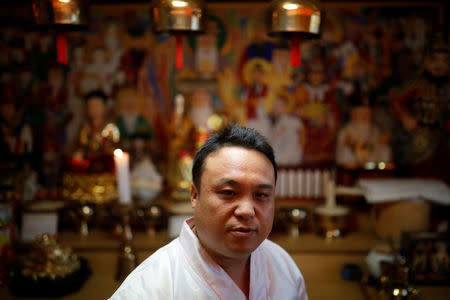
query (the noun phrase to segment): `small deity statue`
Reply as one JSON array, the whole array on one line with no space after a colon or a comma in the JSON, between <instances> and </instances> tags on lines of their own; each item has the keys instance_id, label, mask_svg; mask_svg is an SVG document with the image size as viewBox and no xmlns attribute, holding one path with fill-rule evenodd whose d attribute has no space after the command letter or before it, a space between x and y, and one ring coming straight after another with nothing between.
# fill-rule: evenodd
<instances>
[{"instance_id":1,"label":"small deity statue","mask_svg":"<svg viewBox=\"0 0 450 300\"><path fill-rule=\"evenodd\" d=\"M335 144L335 139L340 119L340 113L336 103L336 95L326 80L325 72L323 64L319 61L315 61L310 64L307 73L307 82L301 84L295 89L294 94L296 102L295 113L300 116L304 123L306 135L304 150L304 161L308 163L329 163L334 160Z\"/></svg>"},{"instance_id":2,"label":"small deity statue","mask_svg":"<svg viewBox=\"0 0 450 300\"><path fill-rule=\"evenodd\" d=\"M80 131L78 140L73 147L72 162L73 167L77 166L94 173L101 172L110 171L114 168L113 157L113 151L118 145L120 138L119 130L116 125L108 120L107 97L102 91L97 90L89 93L84 97L86 108L86 119Z\"/></svg>"},{"instance_id":3,"label":"small deity statue","mask_svg":"<svg viewBox=\"0 0 450 300\"><path fill-rule=\"evenodd\" d=\"M414 82L411 86L402 93L391 99L392 108L407 134L409 140L406 144L406 162L411 168L413 176L440 178L449 182L450 174L450 138L450 101L449 50L448 45L438 35L429 45L424 58L422 71L419 79Z\"/></svg>"},{"instance_id":4,"label":"small deity statue","mask_svg":"<svg viewBox=\"0 0 450 300\"><path fill-rule=\"evenodd\" d=\"M374 124L372 118L372 110L368 96L360 93L356 86L355 91L351 98L351 104L350 121L339 130L338 134L336 150L336 158L337 164L351 168L362 167L368 162L391 162L392 157L390 147L388 143L389 133L382 133Z\"/></svg>"},{"instance_id":5,"label":"small deity statue","mask_svg":"<svg viewBox=\"0 0 450 300\"><path fill-rule=\"evenodd\" d=\"M30 126L23 122L22 111L19 104L20 102L13 88L4 84L0 88L0 152L2 158L8 158L12 156L20 155L28 153L32 151L33 143L33 139Z\"/></svg>"}]
</instances>

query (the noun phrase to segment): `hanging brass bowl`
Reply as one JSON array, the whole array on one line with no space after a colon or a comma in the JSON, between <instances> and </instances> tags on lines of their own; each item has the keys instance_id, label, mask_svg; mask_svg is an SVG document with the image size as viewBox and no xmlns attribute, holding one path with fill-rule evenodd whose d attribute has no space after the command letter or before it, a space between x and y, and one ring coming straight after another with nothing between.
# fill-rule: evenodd
<instances>
[{"instance_id":1,"label":"hanging brass bowl","mask_svg":"<svg viewBox=\"0 0 450 300\"><path fill-rule=\"evenodd\" d=\"M310 0L275 0L270 3L268 12L269 16L269 33L273 34L282 33L302 33L302 38L309 37L314 38L319 34L321 21L321 13L318 1Z\"/></svg>"},{"instance_id":2,"label":"hanging brass bowl","mask_svg":"<svg viewBox=\"0 0 450 300\"><path fill-rule=\"evenodd\" d=\"M200 32L204 31L206 18L205 13L205 1L201 0L153 0L151 6L150 11L153 29L156 32L170 32L177 31Z\"/></svg>"},{"instance_id":3,"label":"hanging brass bowl","mask_svg":"<svg viewBox=\"0 0 450 300\"><path fill-rule=\"evenodd\" d=\"M88 26L89 18L89 12L88 8L89 4L89 0L33 0L32 3L33 14L36 24L42 26L50 25L77 26Z\"/></svg>"}]
</instances>

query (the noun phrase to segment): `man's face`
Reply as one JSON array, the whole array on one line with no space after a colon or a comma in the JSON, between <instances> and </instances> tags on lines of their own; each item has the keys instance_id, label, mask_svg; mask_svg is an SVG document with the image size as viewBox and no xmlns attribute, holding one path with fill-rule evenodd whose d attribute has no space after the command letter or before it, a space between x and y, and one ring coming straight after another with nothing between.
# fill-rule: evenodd
<instances>
[{"instance_id":1,"label":"man's face","mask_svg":"<svg viewBox=\"0 0 450 300\"><path fill-rule=\"evenodd\" d=\"M260 152L239 147L232 146L222 148L210 154L204 161L200 192L193 186L191 192L191 202L194 209L195 230L202 245L213 258L224 259L230 258L245 259L266 239L272 228L274 213L274 200L275 182L273 166L269 160Z\"/></svg>"}]
</instances>

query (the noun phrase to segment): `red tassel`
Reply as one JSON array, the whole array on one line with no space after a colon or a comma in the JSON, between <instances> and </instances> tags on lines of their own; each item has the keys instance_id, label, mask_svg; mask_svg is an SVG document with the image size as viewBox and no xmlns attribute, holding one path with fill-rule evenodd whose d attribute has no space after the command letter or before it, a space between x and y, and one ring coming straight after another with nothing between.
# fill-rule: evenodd
<instances>
[{"instance_id":1,"label":"red tassel","mask_svg":"<svg viewBox=\"0 0 450 300\"><path fill-rule=\"evenodd\" d=\"M63 34L58 34L57 37L57 61L62 64L67 66L68 62L67 43L67 37Z\"/></svg>"},{"instance_id":2,"label":"red tassel","mask_svg":"<svg viewBox=\"0 0 450 300\"><path fill-rule=\"evenodd\" d=\"M295 67L299 67L301 66L301 62L300 43L300 39L299 35L295 34L294 34L292 38L291 45L291 65Z\"/></svg>"},{"instance_id":3,"label":"red tassel","mask_svg":"<svg viewBox=\"0 0 450 300\"><path fill-rule=\"evenodd\" d=\"M183 66L183 54L182 41L182 37L181 33L177 33L176 36L176 67L177 69L181 69Z\"/></svg>"}]
</instances>

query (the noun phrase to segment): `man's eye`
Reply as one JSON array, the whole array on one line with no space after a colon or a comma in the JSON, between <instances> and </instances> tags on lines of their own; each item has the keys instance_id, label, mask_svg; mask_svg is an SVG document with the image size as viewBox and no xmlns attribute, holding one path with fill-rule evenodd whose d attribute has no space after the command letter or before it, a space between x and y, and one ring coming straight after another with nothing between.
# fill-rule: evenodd
<instances>
[{"instance_id":1,"label":"man's eye","mask_svg":"<svg viewBox=\"0 0 450 300\"><path fill-rule=\"evenodd\" d=\"M255 195L257 199L265 201L265 200L269 199L270 195L266 193L256 193L256 195Z\"/></svg>"},{"instance_id":2,"label":"man's eye","mask_svg":"<svg viewBox=\"0 0 450 300\"><path fill-rule=\"evenodd\" d=\"M232 190L221 190L219 193L224 196L231 197L229 196L234 196L236 193Z\"/></svg>"}]
</instances>

